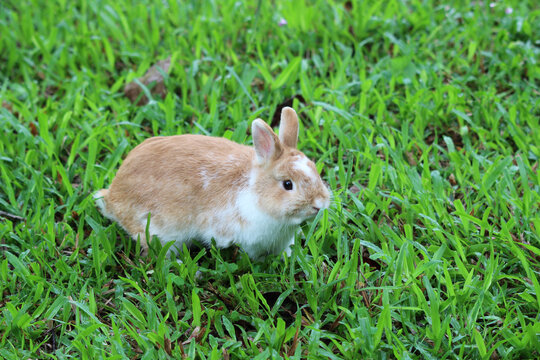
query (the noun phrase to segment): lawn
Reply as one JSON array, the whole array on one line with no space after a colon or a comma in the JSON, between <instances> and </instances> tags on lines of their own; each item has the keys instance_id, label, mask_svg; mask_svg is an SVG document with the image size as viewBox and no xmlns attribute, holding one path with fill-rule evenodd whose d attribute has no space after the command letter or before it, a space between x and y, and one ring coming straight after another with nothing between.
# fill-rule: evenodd
<instances>
[{"instance_id":1,"label":"lawn","mask_svg":"<svg viewBox=\"0 0 540 360\"><path fill-rule=\"evenodd\" d=\"M540 153L540 10L537 1L382 1L245 1L9 0L0 2L0 334L0 358L11 359L280 359L519 359L540 357L540 205L538 168ZM139 143L150 136L195 133L226 137L241 143L251 144L250 124L257 116L276 126L275 115L283 105L294 106L301 120L299 148L312 158L334 194L331 208L301 227L291 258L269 257L263 262L253 262L239 249L191 248L180 253L181 264L165 257L166 248L152 241L149 257L140 257L138 245L118 226L100 215L92 199L93 191L108 186L124 157ZM146 105L136 106L124 94L124 86L145 74L154 63L170 57L171 65L164 78L166 96L152 96Z\"/></svg>"}]
</instances>

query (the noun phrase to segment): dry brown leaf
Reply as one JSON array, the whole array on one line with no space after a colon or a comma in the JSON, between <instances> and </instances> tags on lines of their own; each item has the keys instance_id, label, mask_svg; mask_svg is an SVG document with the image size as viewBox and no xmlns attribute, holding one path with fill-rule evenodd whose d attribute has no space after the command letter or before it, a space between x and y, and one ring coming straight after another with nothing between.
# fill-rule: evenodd
<instances>
[{"instance_id":1,"label":"dry brown leaf","mask_svg":"<svg viewBox=\"0 0 540 360\"><path fill-rule=\"evenodd\" d=\"M200 326L196 326L189 337L186 341L182 342L183 345L189 344L191 341L195 340L197 343L200 342L200 341L204 335L206 329L203 327L202 329Z\"/></svg>"},{"instance_id":2,"label":"dry brown leaf","mask_svg":"<svg viewBox=\"0 0 540 360\"><path fill-rule=\"evenodd\" d=\"M345 314L342 310L341 312L335 320L331 325L330 327L330 331L334 331L343 319L345 316Z\"/></svg>"},{"instance_id":3,"label":"dry brown leaf","mask_svg":"<svg viewBox=\"0 0 540 360\"><path fill-rule=\"evenodd\" d=\"M178 341L177 342L177 343L180 349L182 359L187 359L187 354L185 352L184 348L182 344L182 342Z\"/></svg>"},{"instance_id":4,"label":"dry brown leaf","mask_svg":"<svg viewBox=\"0 0 540 360\"><path fill-rule=\"evenodd\" d=\"M73 313L76 313L77 308L75 304L73 303L74 301L72 297L73 296L68 296L68 301L69 299L71 303L70 303Z\"/></svg>"},{"instance_id":5,"label":"dry brown leaf","mask_svg":"<svg viewBox=\"0 0 540 360\"><path fill-rule=\"evenodd\" d=\"M7 102L3 101L2 103L2 107L9 111L9 112L13 114L13 108L12 104L11 104Z\"/></svg>"},{"instance_id":6,"label":"dry brown leaf","mask_svg":"<svg viewBox=\"0 0 540 360\"><path fill-rule=\"evenodd\" d=\"M164 350L170 357L172 354L171 340L169 338L165 337L164 338Z\"/></svg>"},{"instance_id":7,"label":"dry brown leaf","mask_svg":"<svg viewBox=\"0 0 540 360\"><path fill-rule=\"evenodd\" d=\"M405 154L407 158L407 160L410 166L415 166L417 165L417 161L416 161L415 157L412 152L406 151Z\"/></svg>"},{"instance_id":8,"label":"dry brown leaf","mask_svg":"<svg viewBox=\"0 0 540 360\"><path fill-rule=\"evenodd\" d=\"M288 357L289 356L293 356L296 350L298 343L298 336L300 327L299 326L296 330L292 343L290 347L287 352Z\"/></svg>"},{"instance_id":9,"label":"dry brown leaf","mask_svg":"<svg viewBox=\"0 0 540 360\"><path fill-rule=\"evenodd\" d=\"M0 210L0 217L13 219L14 220L24 220L26 219L17 215L6 212Z\"/></svg>"},{"instance_id":10,"label":"dry brown leaf","mask_svg":"<svg viewBox=\"0 0 540 360\"><path fill-rule=\"evenodd\" d=\"M151 94L159 96L163 99L167 93L162 72L168 73L172 59L169 56L167 59L159 61L148 70L144 76L138 79L140 83L146 86L153 86L150 90ZM124 90L124 94L129 98L132 103L135 103L139 99L137 103L139 106L147 104L149 100L143 91L142 87L134 81L125 86Z\"/></svg>"},{"instance_id":11,"label":"dry brown leaf","mask_svg":"<svg viewBox=\"0 0 540 360\"><path fill-rule=\"evenodd\" d=\"M39 133L36 126L33 122L30 122L29 125L30 131L33 136L37 136Z\"/></svg>"},{"instance_id":12,"label":"dry brown leaf","mask_svg":"<svg viewBox=\"0 0 540 360\"><path fill-rule=\"evenodd\" d=\"M230 358L230 356L226 348L224 348L226 347L222 348L223 357L221 358L224 360L229 360Z\"/></svg>"}]
</instances>

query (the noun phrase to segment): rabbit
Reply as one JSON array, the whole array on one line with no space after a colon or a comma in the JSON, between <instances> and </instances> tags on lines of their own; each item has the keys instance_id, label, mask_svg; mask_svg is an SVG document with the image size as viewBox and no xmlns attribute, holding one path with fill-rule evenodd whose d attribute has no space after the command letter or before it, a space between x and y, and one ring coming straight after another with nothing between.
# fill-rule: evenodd
<instances>
[{"instance_id":1,"label":"rabbit","mask_svg":"<svg viewBox=\"0 0 540 360\"><path fill-rule=\"evenodd\" d=\"M283 250L290 256L295 234L302 222L313 217L320 211L330 206L330 192L321 179L313 162L297 149L298 130L299 126L296 112L289 106L282 110L278 137L269 125L259 118L252 122L253 148L222 138L191 134L149 138L133 149L120 167L109 188L97 191L94 196L103 215L121 225L135 240L140 239L142 252L147 252L146 226L150 214L149 234L157 236L162 243L176 242L170 249L177 252L184 242L188 246L191 240L198 240L208 247L214 238L217 248L225 248L237 244L251 259L260 260L270 254L280 254Z\"/></svg>"}]
</instances>

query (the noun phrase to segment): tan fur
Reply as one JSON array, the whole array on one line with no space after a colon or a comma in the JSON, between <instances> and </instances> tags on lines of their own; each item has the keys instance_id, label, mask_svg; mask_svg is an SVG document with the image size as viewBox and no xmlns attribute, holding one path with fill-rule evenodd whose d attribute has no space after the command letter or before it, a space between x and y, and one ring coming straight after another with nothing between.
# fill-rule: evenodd
<instances>
[{"instance_id":1,"label":"tan fur","mask_svg":"<svg viewBox=\"0 0 540 360\"><path fill-rule=\"evenodd\" d=\"M288 147L292 148L296 148L297 144L298 134L298 121L297 116L295 111L291 108L286 107L282 111L280 122L279 133L279 138L282 144Z\"/></svg>"}]
</instances>

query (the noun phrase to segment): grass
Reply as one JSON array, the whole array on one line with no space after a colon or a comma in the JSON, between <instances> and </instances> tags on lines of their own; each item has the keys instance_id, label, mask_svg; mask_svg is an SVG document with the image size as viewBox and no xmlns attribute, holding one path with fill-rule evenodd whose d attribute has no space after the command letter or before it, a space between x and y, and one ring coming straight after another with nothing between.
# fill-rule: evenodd
<instances>
[{"instance_id":1,"label":"grass","mask_svg":"<svg viewBox=\"0 0 540 360\"><path fill-rule=\"evenodd\" d=\"M540 123L540 10L534 0L501 2L425 1L180 1L10 0L0 3L0 231L0 357L7 359L37 358L46 359L158 359L173 358L236 359L303 358L519 359L540 357L540 242L539 189ZM245 130L256 116L270 120L278 106L290 98L302 121L299 146L317 165L334 194L334 207L303 227L291 258L270 257L263 263L253 263L239 250L193 249L180 254L183 264L164 258L166 249L154 241L149 258L140 258L135 243L115 224L109 222L96 210L91 197L94 190L107 186L130 149L147 137L195 132L227 137L242 143L251 142ZM123 85L142 75L154 62L172 55L172 67L166 79L168 95L141 107L133 106L122 93Z\"/></svg>"}]
</instances>

